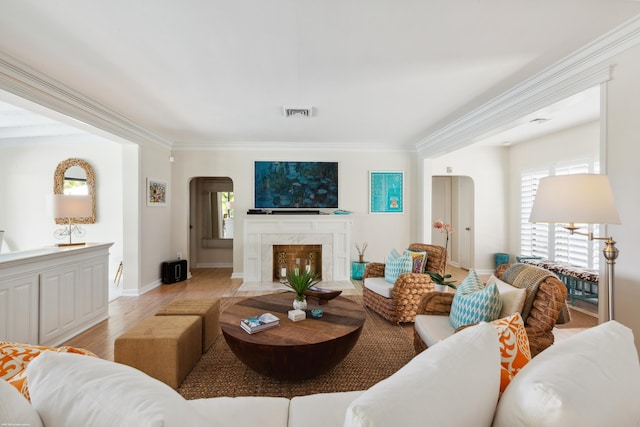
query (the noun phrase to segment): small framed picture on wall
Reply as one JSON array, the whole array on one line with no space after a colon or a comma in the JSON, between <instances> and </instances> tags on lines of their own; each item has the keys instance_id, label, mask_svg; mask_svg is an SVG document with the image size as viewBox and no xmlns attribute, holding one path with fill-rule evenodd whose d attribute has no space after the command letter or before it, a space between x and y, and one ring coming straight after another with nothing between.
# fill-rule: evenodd
<instances>
[{"instance_id":1,"label":"small framed picture on wall","mask_svg":"<svg viewBox=\"0 0 640 427\"><path fill-rule=\"evenodd\" d=\"M369 213L404 213L404 173L401 171L369 171Z\"/></svg>"},{"instance_id":2,"label":"small framed picture on wall","mask_svg":"<svg viewBox=\"0 0 640 427\"><path fill-rule=\"evenodd\" d=\"M168 191L167 182L149 178L147 178L147 189L146 194L147 206L158 207L162 206L166 206L167 202L167 193Z\"/></svg>"}]
</instances>

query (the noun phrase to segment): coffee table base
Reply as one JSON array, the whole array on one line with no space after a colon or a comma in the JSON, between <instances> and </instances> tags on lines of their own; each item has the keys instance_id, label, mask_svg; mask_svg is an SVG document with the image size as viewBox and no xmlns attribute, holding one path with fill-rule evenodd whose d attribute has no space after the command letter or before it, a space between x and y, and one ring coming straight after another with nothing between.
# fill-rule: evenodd
<instances>
[{"instance_id":1,"label":"coffee table base","mask_svg":"<svg viewBox=\"0 0 640 427\"><path fill-rule=\"evenodd\" d=\"M224 334L227 343L234 354L248 367L260 374L273 378L287 380L302 380L312 378L330 370L343 360L356 344L361 332L361 328L343 337L322 343L290 346L286 347L278 347L258 345L239 340L228 334Z\"/></svg>"},{"instance_id":2,"label":"coffee table base","mask_svg":"<svg viewBox=\"0 0 640 427\"><path fill-rule=\"evenodd\" d=\"M273 378L288 380L303 380L317 376L333 368L345 358L355 345L361 333L365 320L365 313L362 305L342 297L333 298L329 304L323 305L324 315L318 319L308 318L298 322L293 322L286 316L291 307L293 298L292 293L287 292L247 298L226 308L220 318L220 325L226 342L237 358L254 371ZM268 311L280 319L280 326L253 334L249 334L240 327L240 319L257 315ZM310 310L319 307L318 301L308 301Z\"/></svg>"}]
</instances>

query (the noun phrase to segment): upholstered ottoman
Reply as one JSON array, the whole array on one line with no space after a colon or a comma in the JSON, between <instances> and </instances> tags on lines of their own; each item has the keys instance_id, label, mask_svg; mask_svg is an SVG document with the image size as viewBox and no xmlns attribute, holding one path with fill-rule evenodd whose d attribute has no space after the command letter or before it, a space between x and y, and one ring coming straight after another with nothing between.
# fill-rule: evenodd
<instances>
[{"instance_id":1,"label":"upholstered ottoman","mask_svg":"<svg viewBox=\"0 0 640 427\"><path fill-rule=\"evenodd\" d=\"M201 355L202 322L200 316L154 316L145 319L116 339L114 347L114 361L134 367L163 382L174 388L177 388L199 360Z\"/></svg>"},{"instance_id":2,"label":"upholstered ottoman","mask_svg":"<svg viewBox=\"0 0 640 427\"><path fill-rule=\"evenodd\" d=\"M156 315L197 315L201 317L202 321L202 353L205 353L212 344L219 332L220 301L216 298L203 298L199 299L191 298L176 298L159 311Z\"/></svg>"}]
</instances>

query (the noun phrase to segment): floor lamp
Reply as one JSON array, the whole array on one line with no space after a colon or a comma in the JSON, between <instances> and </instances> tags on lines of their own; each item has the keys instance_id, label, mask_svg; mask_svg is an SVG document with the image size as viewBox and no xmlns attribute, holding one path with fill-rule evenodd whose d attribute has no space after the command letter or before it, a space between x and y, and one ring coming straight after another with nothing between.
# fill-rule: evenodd
<instances>
[{"instance_id":1,"label":"floor lamp","mask_svg":"<svg viewBox=\"0 0 640 427\"><path fill-rule=\"evenodd\" d=\"M596 237L591 233L576 231L582 227L575 224L620 224L619 216L615 204L609 181L607 175L591 174L573 174L541 178L539 182L529 221L533 223L553 223L562 224L572 234L586 235L591 240L602 240L606 243L603 252L608 265L607 271L609 320L614 320L613 291L615 278L614 273L614 267L618 252L612 237Z\"/></svg>"}]
</instances>

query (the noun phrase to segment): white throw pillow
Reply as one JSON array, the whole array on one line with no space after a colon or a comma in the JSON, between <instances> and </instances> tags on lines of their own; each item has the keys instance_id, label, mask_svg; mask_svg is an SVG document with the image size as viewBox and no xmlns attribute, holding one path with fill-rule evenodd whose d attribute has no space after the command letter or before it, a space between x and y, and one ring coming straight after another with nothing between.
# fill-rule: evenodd
<instances>
[{"instance_id":1,"label":"white throw pillow","mask_svg":"<svg viewBox=\"0 0 640 427\"><path fill-rule=\"evenodd\" d=\"M640 394L640 368L632 331L618 322L610 321L558 342L535 357L519 371L502 395L497 409L494 423L495 427L539 426L551 427L562 426L600 427L605 426L640 426L640 406L637 401Z\"/></svg>"},{"instance_id":2,"label":"white throw pillow","mask_svg":"<svg viewBox=\"0 0 640 427\"><path fill-rule=\"evenodd\" d=\"M215 425L216 420L207 420L201 417L184 398L167 385L132 367L92 357L68 353L57 353L46 351L32 361L27 368L27 376L32 404L47 427L57 427L146 426L210 426Z\"/></svg>"},{"instance_id":3,"label":"white throw pillow","mask_svg":"<svg viewBox=\"0 0 640 427\"><path fill-rule=\"evenodd\" d=\"M42 422L37 412L22 394L13 386L4 380L0 380L0 426L19 426L42 427Z\"/></svg>"},{"instance_id":4,"label":"white throw pillow","mask_svg":"<svg viewBox=\"0 0 640 427\"><path fill-rule=\"evenodd\" d=\"M419 354L396 373L367 390L348 407L344 427L379 426L401 426L405 427L431 425L436 426L490 426L498 399L501 365L497 332L494 327L484 322L461 331Z\"/></svg>"},{"instance_id":5,"label":"white throw pillow","mask_svg":"<svg viewBox=\"0 0 640 427\"><path fill-rule=\"evenodd\" d=\"M499 293L503 303L500 315L500 318L508 317L512 314L517 312L521 313L526 299L526 288L517 288L497 278L492 274L487 281L487 285L494 283L496 283Z\"/></svg>"}]
</instances>

